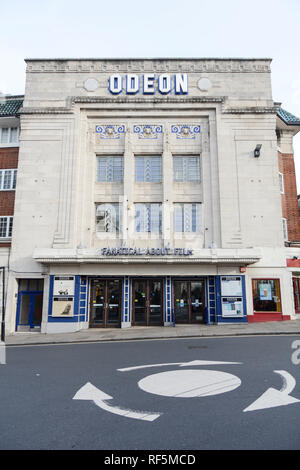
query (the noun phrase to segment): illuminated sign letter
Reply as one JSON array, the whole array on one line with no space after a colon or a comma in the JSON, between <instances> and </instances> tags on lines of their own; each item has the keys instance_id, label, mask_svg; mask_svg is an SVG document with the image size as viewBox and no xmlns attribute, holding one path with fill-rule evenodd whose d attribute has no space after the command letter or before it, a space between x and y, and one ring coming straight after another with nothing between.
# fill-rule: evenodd
<instances>
[{"instance_id":1,"label":"illuminated sign letter","mask_svg":"<svg viewBox=\"0 0 300 470\"><path fill-rule=\"evenodd\" d=\"M143 93L146 94L154 94L155 92L154 86L155 74L144 74L143 81Z\"/></svg>"},{"instance_id":2,"label":"illuminated sign letter","mask_svg":"<svg viewBox=\"0 0 300 470\"><path fill-rule=\"evenodd\" d=\"M136 94L139 90L139 79L138 75L132 74L128 74L126 78L126 93L129 94Z\"/></svg>"},{"instance_id":3,"label":"illuminated sign letter","mask_svg":"<svg viewBox=\"0 0 300 470\"><path fill-rule=\"evenodd\" d=\"M188 94L188 78L187 74L175 74L175 94Z\"/></svg>"},{"instance_id":4,"label":"illuminated sign letter","mask_svg":"<svg viewBox=\"0 0 300 470\"><path fill-rule=\"evenodd\" d=\"M170 75L166 74L163 74L159 76L158 85L158 89L161 94L166 94L170 93L172 86L171 78Z\"/></svg>"},{"instance_id":5,"label":"illuminated sign letter","mask_svg":"<svg viewBox=\"0 0 300 470\"><path fill-rule=\"evenodd\" d=\"M113 75L112 75L109 80L109 91L113 94L120 94L122 91L122 82L123 80L121 76L117 74Z\"/></svg>"}]
</instances>

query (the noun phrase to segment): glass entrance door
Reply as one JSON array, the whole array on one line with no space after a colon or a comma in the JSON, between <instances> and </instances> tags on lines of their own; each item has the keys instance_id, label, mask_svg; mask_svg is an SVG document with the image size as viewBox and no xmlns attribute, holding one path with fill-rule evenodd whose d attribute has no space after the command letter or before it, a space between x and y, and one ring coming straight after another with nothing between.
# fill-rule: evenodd
<instances>
[{"instance_id":1,"label":"glass entrance door","mask_svg":"<svg viewBox=\"0 0 300 470\"><path fill-rule=\"evenodd\" d=\"M19 279L19 287L17 308L16 323L16 331L21 327L31 330L35 328L40 328L42 319L43 295L43 279Z\"/></svg>"},{"instance_id":2,"label":"glass entrance door","mask_svg":"<svg viewBox=\"0 0 300 470\"><path fill-rule=\"evenodd\" d=\"M203 279L198 281L194 281L190 282L190 317L191 323L205 323L205 283Z\"/></svg>"},{"instance_id":3,"label":"glass entrance door","mask_svg":"<svg viewBox=\"0 0 300 470\"><path fill-rule=\"evenodd\" d=\"M205 282L203 278L198 280L180 280L174 281L174 301L175 319L175 323L205 323Z\"/></svg>"},{"instance_id":4,"label":"glass entrance door","mask_svg":"<svg viewBox=\"0 0 300 470\"><path fill-rule=\"evenodd\" d=\"M163 309L162 304L162 280L142 279L138 279L133 281L133 324L136 325L153 326L158 325L156 326L162 325L162 313Z\"/></svg>"},{"instance_id":5,"label":"glass entrance door","mask_svg":"<svg viewBox=\"0 0 300 470\"><path fill-rule=\"evenodd\" d=\"M188 282L180 281L174 281L174 290L175 300L174 304L175 308L175 323L189 323L189 317L188 294Z\"/></svg>"},{"instance_id":6,"label":"glass entrance door","mask_svg":"<svg viewBox=\"0 0 300 470\"><path fill-rule=\"evenodd\" d=\"M117 279L101 280L103 279L92 279L91 290L90 327L120 327L121 307L121 280Z\"/></svg>"}]
</instances>

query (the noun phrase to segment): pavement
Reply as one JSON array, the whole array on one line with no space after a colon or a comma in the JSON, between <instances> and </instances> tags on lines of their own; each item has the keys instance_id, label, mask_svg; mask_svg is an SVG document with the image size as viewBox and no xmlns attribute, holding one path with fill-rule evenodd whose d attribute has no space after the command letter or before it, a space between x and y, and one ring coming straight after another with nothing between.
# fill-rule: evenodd
<instances>
[{"instance_id":1,"label":"pavement","mask_svg":"<svg viewBox=\"0 0 300 470\"><path fill-rule=\"evenodd\" d=\"M283 321L274 321L254 323L241 323L202 325L180 325L164 327L133 327L127 328L87 329L69 333L49 333L47 334L39 332L17 332L7 335L5 341L6 346L51 344L96 342L134 340L142 340L186 338L237 336L260 335L300 335L300 315L298 319Z\"/></svg>"}]
</instances>

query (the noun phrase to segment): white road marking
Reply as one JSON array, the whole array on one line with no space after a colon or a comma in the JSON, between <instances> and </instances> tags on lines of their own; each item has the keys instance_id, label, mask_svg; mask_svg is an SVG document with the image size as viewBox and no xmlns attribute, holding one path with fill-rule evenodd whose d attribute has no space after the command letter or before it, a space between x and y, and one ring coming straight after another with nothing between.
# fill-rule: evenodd
<instances>
[{"instance_id":1,"label":"white road marking","mask_svg":"<svg viewBox=\"0 0 300 470\"><path fill-rule=\"evenodd\" d=\"M154 394L164 396L185 398L210 396L225 393L235 389L241 385L241 380L237 377L228 373L218 371L206 370L190 369L188 370L178 370L163 372L156 374L150 375L142 379L138 382L138 386L144 391Z\"/></svg>"},{"instance_id":2,"label":"white road marking","mask_svg":"<svg viewBox=\"0 0 300 470\"><path fill-rule=\"evenodd\" d=\"M153 421L159 417L161 413L142 412L115 407L108 404L104 401L114 399L93 385L89 382L80 388L73 398L73 399L78 400L87 400L92 401L100 408L115 414L129 418L130 418L148 421Z\"/></svg>"},{"instance_id":3,"label":"white road marking","mask_svg":"<svg viewBox=\"0 0 300 470\"><path fill-rule=\"evenodd\" d=\"M282 370L274 370L274 372L282 376L283 380L283 387L279 390L272 388L267 389L259 398L245 409L243 410L244 412L251 411L260 410L275 407L284 406L295 403L299 403L300 400L293 397L289 395L295 388L296 382L293 376L286 371Z\"/></svg>"},{"instance_id":4,"label":"white road marking","mask_svg":"<svg viewBox=\"0 0 300 470\"><path fill-rule=\"evenodd\" d=\"M169 366L179 365L181 367L185 367L197 365L217 365L232 364L243 364L240 362L233 362L217 361L195 360L194 361L186 362L165 363L144 365L130 367L117 369L119 371L123 371L121 372L136 370L146 368Z\"/></svg>"}]
</instances>

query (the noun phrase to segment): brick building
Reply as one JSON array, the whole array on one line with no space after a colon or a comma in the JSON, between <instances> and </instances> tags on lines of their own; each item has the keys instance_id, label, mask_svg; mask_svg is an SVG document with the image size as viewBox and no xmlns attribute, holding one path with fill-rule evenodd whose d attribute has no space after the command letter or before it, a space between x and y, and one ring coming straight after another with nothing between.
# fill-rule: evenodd
<instances>
[{"instance_id":1,"label":"brick building","mask_svg":"<svg viewBox=\"0 0 300 470\"><path fill-rule=\"evenodd\" d=\"M295 312L300 314L300 220L296 181L294 153L293 144L293 137L300 131L300 119L280 107L277 114L278 161L282 209L283 224L284 236L286 248L286 257L287 269L291 272L294 298Z\"/></svg>"},{"instance_id":2,"label":"brick building","mask_svg":"<svg viewBox=\"0 0 300 470\"><path fill-rule=\"evenodd\" d=\"M300 246L300 219L299 214L297 192L294 157L293 142L293 137L299 132L300 126L300 119L294 116L290 113L279 107L277 115L277 123L278 151L278 159L281 199L282 203L282 213L285 238L285 242L286 246Z\"/></svg>"},{"instance_id":3,"label":"brick building","mask_svg":"<svg viewBox=\"0 0 300 470\"><path fill-rule=\"evenodd\" d=\"M5 268L6 280L7 280L8 269L11 246L11 242L13 222L17 174L19 147L19 129L20 125L19 112L23 102L23 96L2 96L0 99L0 266ZM3 276L3 269L0 273ZM0 297L2 298L2 288Z\"/></svg>"}]
</instances>

